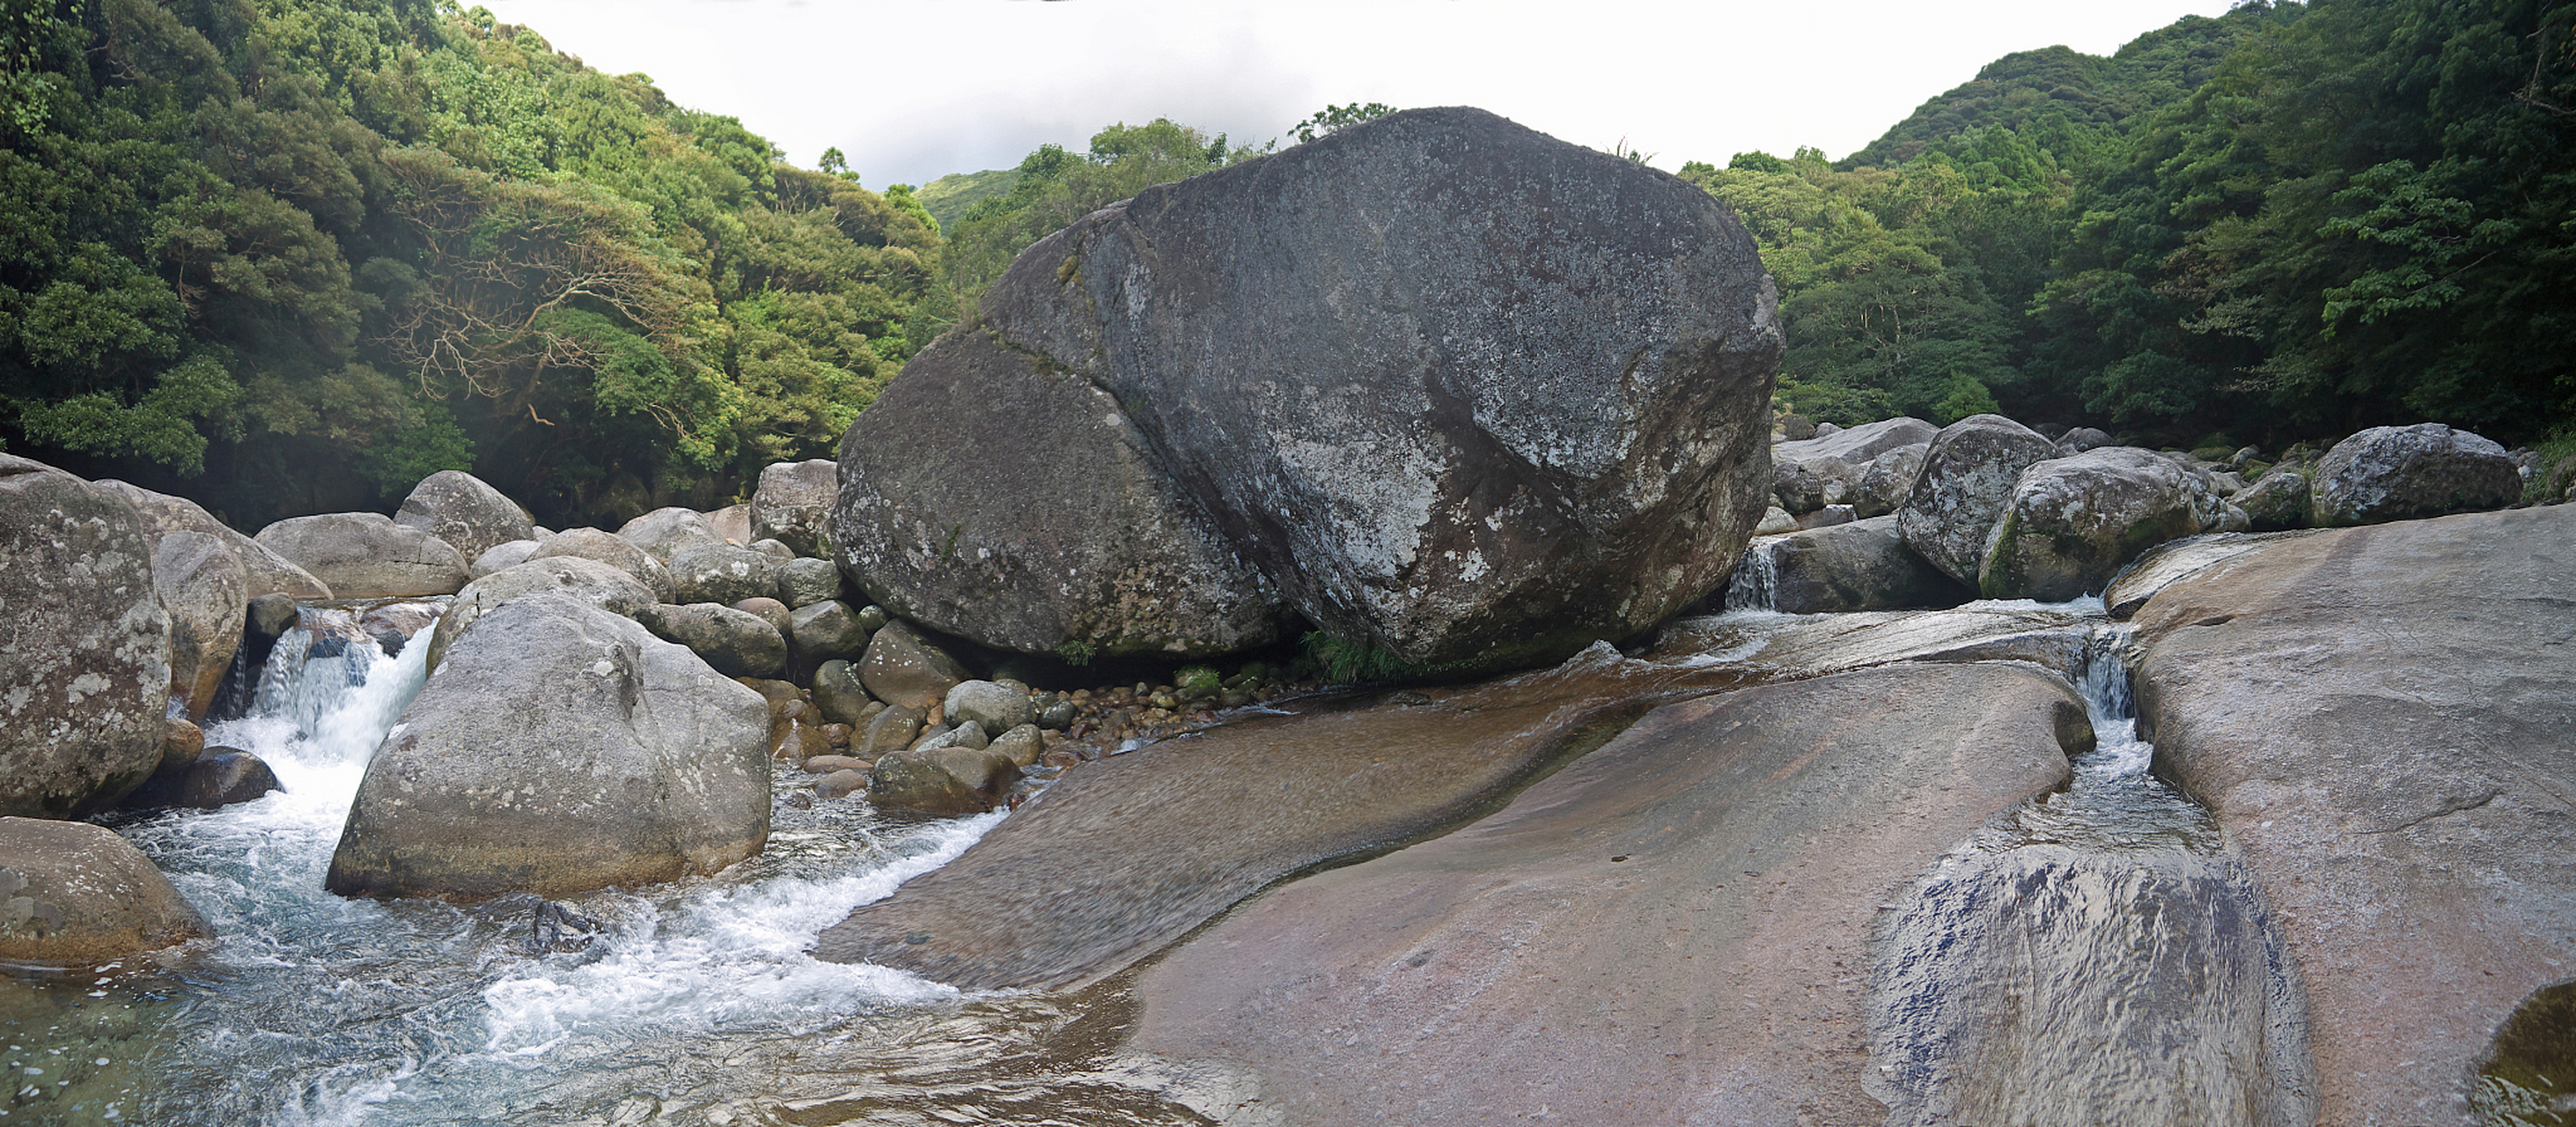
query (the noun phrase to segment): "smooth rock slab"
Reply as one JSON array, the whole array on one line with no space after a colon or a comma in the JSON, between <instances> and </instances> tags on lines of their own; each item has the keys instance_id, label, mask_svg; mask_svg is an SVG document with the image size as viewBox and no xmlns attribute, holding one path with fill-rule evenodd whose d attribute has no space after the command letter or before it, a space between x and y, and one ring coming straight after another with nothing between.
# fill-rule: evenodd
<instances>
[{"instance_id":1,"label":"smooth rock slab","mask_svg":"<svg viewBox=\"0 0 2576 1127\"><path fill-rule=\"evenodd\" d=\"M2472 1122L2467 1088L2497 1029L2526 995L2576 974L2576 509L2559 506L2377 525L2280 540L2206 566L2160 590L2134 614L2144 652L2135 676L2141 715L2157 747L2157 768L2212 810L2259 881L2306 980L2321 1124L2464 1125Z\"/></svg>"},{"instance_id":2,"label":"smooth rock slab","mask_svg":"<svg viewBox=\"0 0 2576 1127\"><path fill-rule=\"evenodd\" d=\"M959 857L824 931L814 949L820 959L883 964L970 988L1055 987L1091 982L1118 971L1273 880L1325 860L1397 846L1472 818L1482 803L1561 757L1607 737L1660 699L1730 681L1727 675L1624 660L1604 643L1553 669L1444 694L1431 705L1308 702L1300 714L1261 717L1104 759L1068 774Z\"/></svg>"},{"instance_id":3,"label":"smooth rock slab","mask_svg":"<svg viewBox=\"0 0 2576 1127\"><path fill-rule=\"evenodd\" d=\"M147 779L160 761L171 669L170 619L155 591L151 542L136 511L122 499L43 463L0 453L0 766L0 814L73 818L104 808Z\"/></svg>"},{"instance_id":4,"label":"smooth rock slab","mask_svg":"<svg viewBox=\"0 0 2576 1127\"><path fill-rule=\"evenodd\" d=\"M568 594L538 591L486 611L476 631L461 635L370 761L332 860L324 887L339 895L480 900L519 891L554 899L611 886L632 887L714 872L759 852L768 834L770 808L769 708L758 693L719 674L685 648L653 638L643 626Z\"/></svg>"},{"instance_id":5,"label":"smooth rock slab","mask_svg":"<svg viewBox=\"0 0 2576 1127\"><path fill-rule=\"evenodd\" d=\"M2007 666L1969 665L1871 670L1666 704L1607 745L1526 791L1500 812L1445 837L1276 888L1144 970L1133 991L1141 1006L1132 1049L1248 1073L1274 1121L1310 1125L1483 1125L1517 1121L1544 1107L1550 1119L1586 1124L1877 1124L1887 1109L1863 1089L1876 1072L1866 1051L1863 1002L1872 925L1884 903L1992 815L2064 783L2075 730L2091 732L2071 688L2053 677Z\"/></svg>"}]
</instances>

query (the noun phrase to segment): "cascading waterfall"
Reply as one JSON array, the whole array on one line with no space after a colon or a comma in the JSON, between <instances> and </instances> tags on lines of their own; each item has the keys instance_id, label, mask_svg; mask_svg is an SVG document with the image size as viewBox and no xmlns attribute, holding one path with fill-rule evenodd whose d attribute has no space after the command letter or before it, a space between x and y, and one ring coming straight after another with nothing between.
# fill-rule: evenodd
<instances>
[{"instance_id":1,"label":"cascading waterfall","mask_svg":"<svg viewBox=\"0 0 2576 1127\"><path fill-rule=\"evenodd\" d=\"M1778 567L1775 552L1777 540L1757 540L1748 544L1742 557L1731 574L1721 602L1722 608L1729 611L1775 611L1777 607Z\"/></svg>"},{"instance_id":2,"label":"cascading waterfall","mask_svg":"<svg viewBox=\"0 0 2576 1127\"><path fill-rule=\"evenodd\" d=\"M1881 1070L1873 1094L1892 1104L1889 1124L2010 1123L2033 1127L2168 1124L2305 1125L2314 1121L2303 994L2257 890L2206 812L2148 773L2154 748L2139 738L2124 663L2125 627L2097 630L2079 680L2099 743L2077 760L2071 786L2007 814L1941 860L1881 918L1869 1007L1870 1049Z\"/></svg>"},{"instance_id":3,"label":"cascading waterfall","mask_svg":"<svg viewBox=\"0 0 2576 1127\"><path fill-rule=\"evenodd\" d=\"M390 656L353 607L314 605L273 650L248 717L212 726L209 742L250 750L271 764L286 790L214 812L167 812L120 826L206 915L219 941L174 971L128 962L92 983L39 975L0 985L0 1026L19 1044L7 1055L66 1078L0 1108L41 1118L162 1124L729 1121L774 1102L795 1062L820 1042L870 1038L872 1027L912 1019L923 1004L956 1004L955 990L880 968L820 963L802 953L819 929L960 852L1002 816L936 820L885 817L856 802L778 808L764 855L704 881L586 897L550 919L578 921L568 943L532 945L541 904L529 896L476 905L348 900L322 892L322 878L370 754L424 680L426 637ZM84 1070L75 1080L57 1062L78 1059Z\"/></svg>"}]
</instances>

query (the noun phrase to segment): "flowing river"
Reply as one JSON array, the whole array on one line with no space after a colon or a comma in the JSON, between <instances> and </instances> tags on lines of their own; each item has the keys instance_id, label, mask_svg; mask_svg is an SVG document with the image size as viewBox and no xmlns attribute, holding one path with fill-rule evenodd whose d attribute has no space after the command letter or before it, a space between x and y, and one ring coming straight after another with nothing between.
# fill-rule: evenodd
<instances>
[{"instance_id":1,"label":"flowing river","mask_svg":"<svg viewBox=\"0 0 2576 1127\"><path fill-rule=\"evenodd\" d=\"M965 993L888 969L818 962L804 953L822 927L961 853L1004 815L932 819L883 814L860 802L784 803L804 777L783 769L765 853L716 877L552 907L528 897L470 906L340 899L321 881L369 755L423 680L425 642L389 656L350 626L355 610L324 605L278 643L248 718L213 725L208 742L257 752L287 789L220 811L163 813L118 824L206 915L219 941L173 967L142 959L79 974L16 967L0 985L1 1060L18 1086L0 1108L10 1122L197 1124L676 1124L936 1123L1207 1124L1118 1063L1130 1011L1119 979L1076 995ZM2070 789L2015 813L1942 859L1890 917L1871 1003L1872 1040L1899 1123L1997 1116L2019 1122L2150 1121L2204 1097L2298 1079L2296 994L2256 899L2203 813L2145 773L2152 750L2135 740L2113 633L2093 603L2030 613L2096 635L2085 683L2102 741ZM1761 677L1771 638L1818 621L1756 612L1702 621L1702 646L1657 660L1738 666ZM2185 1053L2189 1092L2120 1087L2122 1068ZM2058 1086L2060 1106L2028 1107L2034 1078ZM2112 1038L2066 1036L2069 1021L2113 1030Z\"/></svg>"}]
</instances>

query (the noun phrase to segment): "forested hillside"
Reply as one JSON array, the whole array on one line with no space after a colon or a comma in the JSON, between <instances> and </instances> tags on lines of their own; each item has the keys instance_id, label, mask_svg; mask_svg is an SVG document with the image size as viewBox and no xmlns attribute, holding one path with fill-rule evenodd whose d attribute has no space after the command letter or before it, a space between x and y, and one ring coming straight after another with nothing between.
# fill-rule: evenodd
<instances>
[{"instance_id":1,"label":"forested hillside","mask_svg":"<svg viewBox=\"0 0 2576 1127\"><path fill-rule=\"evenodd\" d=\"M2191 16L2099 60L2059 48L2008 55L1838 165L1810 150L1783 161L1757 152L1683 172L1734 206L1758 236L1781 287L1790 341L1782 395L1817 418L1851 422L1903 411L1943 420L1994 407L2033 421L2082 422L2156 441L2202 445L2333 436L2375 423L2443 420L2511 441L2539 441L2576 425L2576 418L2576 114L2575 6L2566 1L2246 4L2218 20Z\"/></svg>"},{"instance_id":2,"label":"forested hillside","mask_svg":"<svg viewBox=\"0 0 2576 1127\"><path fill-rule=\"evenodd\" d=\"M935 224L915 203L795 167L733 119L671 105L644 77L604 75L552 50L536 33L428 0L9 0L5 22L8 112L0 118L0 414L11 449L200 498L247 528L286 513L385 505L430 470L467 466L556 522L628 516L658 498L720 504L770 459L821 455L916 346L916 310L943 310Z\"/></svg>"},{"instance_id":3,"label":"forested hillside","mask_svg":"<svg viewBox=\"0 0 2576 1127\"><path fill-rule=\"evenodd\" d=\"M803 171L734 119L671 104L644 76L601 74L483 11L429 0L0 0L0 439L12 451L198 498L249 529L283 514L389 506L425 472L467 467L558 523L612 523L658 504L722 505L772 460L821 456L907 357L958 319L1018 250L1096 206L1265 152L1167 120L1104 128L1082 153L1045 145L1014 168L868 192L835 152ZM1791 333L1781 399L1820 419L1852 422L1904 412L1944 421L1987 409L2189 446L2332 436L2378 422L2447 421L2519 443L2576 433L2576 4L2566 0L2322 0L2186 18L2101 59L2054 47L2008 54L1840 162L1814 150L1687 165L1681 174L1730 204L1760 239ZM1330 106L1275 145L1386 111Z\"/></svg>"}]
</instances>

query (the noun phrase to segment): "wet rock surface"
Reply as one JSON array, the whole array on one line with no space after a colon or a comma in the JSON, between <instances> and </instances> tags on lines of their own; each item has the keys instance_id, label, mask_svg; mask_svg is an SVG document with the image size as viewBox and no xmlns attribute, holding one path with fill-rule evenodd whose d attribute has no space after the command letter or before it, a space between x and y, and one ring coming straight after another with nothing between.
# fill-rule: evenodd
<instances>
[{"instance_id":1,"label":"wet rock surface","mask_svg":"<svg viewBox=\"0 0 2576 1127\"><path fill-rule=\"evenodd\" d=\"M328 890L350 896L425 896L472 901L522 891L553 898L615 885L634 886L716 871L758 852L767 835L771 805L767 708L758 694L718 674L684 648L652 637L642 626L569 594L538 591L486 611L477 631L461 635L369 763L325 881Z\"/></svg>"},{"instance_id":2,"label":"wet rock surface","mask_svg":"<svg viewBox=\"0 0 2576 1127\"><path fill-rule=\"evenodd\" d=\"M2084 727L2081 705L2063 681L2024 669L1981 665L1881 668L1670 703L1490 816L1445 837L1276 888L1150 966L1135 981L1142 1010L1131 1046L1143 1053L1248 1072L1266 1110L1298 1124L1495 1124L1541 1109L1572 1123L1877 1123L1887 1109L1863 1089L1874 1076L1862 1015L1871 924L1887 898L1988 817L2066 780L2069 730Z\"/></svg>"},{"instance_id":3,"label":"wet rock surface","mask_svg":"<svg viewBox=\"0 0 2576 1127\"><path fill-rule=\"evenodd\" d=\"M1190 738L1166 740L1071 771L960 858L826 930L815 945L818 958L879 963L969 987L1057 987L1089 982L1112 974L1271 881L1323 861L1401 845L1471 818L1494 793L1615 731L1667 694L1730 680L1723 671L1674 669L1621 659L1605 644L1553 670L1510 678L1413 704L1309 701L1298 714L1249 717Z\"/></svg>"},{"instance_id":4,"label":"wet rock surface","mask_svg":"<svg viewBox=\"0 0 2576 1127\"><path fill-rule=\"evenodd\" d=\"M2170 583L2135 612L2145 652L2137 674L2141 713L2159 750L2159 769L2214 812L2269 897L2308 987L2321 1123L2469 1124L2471 1075L2499 1026L2528 994L2567 977L2576 955L2576 763L2576 600L2576 511L2560 506L2338 530L2264 544Z\"/></svg>"}]
</instances>

